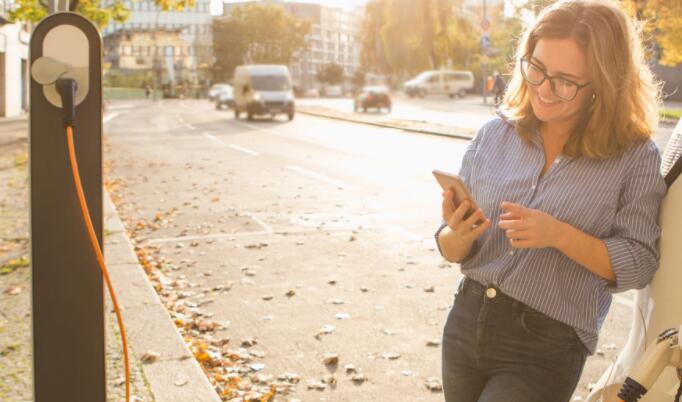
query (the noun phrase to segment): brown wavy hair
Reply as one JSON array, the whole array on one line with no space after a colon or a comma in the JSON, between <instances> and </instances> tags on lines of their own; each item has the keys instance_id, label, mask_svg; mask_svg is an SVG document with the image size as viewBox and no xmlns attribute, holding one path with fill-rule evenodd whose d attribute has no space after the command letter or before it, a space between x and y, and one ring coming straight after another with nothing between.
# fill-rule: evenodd
<instances>
[{"instance_id":1,"label":"brown wavy hair","mask_svg":"<svg viewBox=\"0 0 682 402\"><path fill-rule=\"evenodd\" d=\"M573 156L584 156L596 159L602 159L618 156L636 142L651 138L658 126L658 109L660 102L660 85L654 79L651 71L645 61L641 43L641 31L638 23L625 14L615 3L604 0L561 0L546 8L524 34L518 46L513 74L503 104L504 112L515 122L518 133L528 142L534 129L538 128L540 122L532 111L528 86L521 74L519 61L521 57L532 54L539 40L543 38L574 40L586 54L588 70L592 78L591 84L595 97L584 105L577 123L564 149L564 153Z\"/></svg>"}]
</instances>

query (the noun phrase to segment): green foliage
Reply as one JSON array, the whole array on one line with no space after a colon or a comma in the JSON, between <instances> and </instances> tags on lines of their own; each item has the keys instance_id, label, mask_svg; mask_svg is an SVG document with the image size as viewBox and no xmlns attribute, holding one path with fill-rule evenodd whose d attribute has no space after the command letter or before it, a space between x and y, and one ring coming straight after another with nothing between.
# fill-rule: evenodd
<instances>
[{"instance_id":1,"label":"green foliage","mask_svg":"<svg viewBox=\"0 0 682 402\"><path fill-rule=\"evenodd\" d=\"M103 78L103 86L107 87L136 88L141 88L147 85L153 85L153 76L152 71L146 70L132 73L122 73L119 71L110 71L105 74Z\"/></svg>"},{"instance_id":2,"label":"green foliage","mask_svg":"<svg viewBox=\"0 0 682 402\"><path fill-rule=\"evenodd\" d=\"M332 85L337 85L344 81L344 72L343 67L335 63L331 63L323 66L317 75L317 80L322 83Z\"/></svg>"},{"instance_id":3,"label":"green foliage","mask_svg":"<svg viewBox=\"0 0 682 402\"><path fill-rule=\"evenodd\" d=\"M502 5L487 9L487 17L491 22L490 36L493 51L486 61L480 47L481 30L478 23L482 17L484 11L480 8L463 7L463 0L372 0L367 3L365 10L365 18L362 25L362 63L364 71L374 71L386 74L413 75L420 71L451 66L455 68L471 70L480 75L481 63L486 62L490 70L507 71L523 27L519 18L504 18Z\"/></svg>"},{"instance_id":4,"label":"green foliage","mask_svg":"<svg viewBox=\"0 0 682 402\"><path fill-rule=\"evenodd\" d=\"M30 266L30 261L28 257L22 255L22 257L10 260L4 265L0 267L0 275L6 275L12 273L18 269L23 268Z\"/></svg>"},{"instance_id":5,"label":"green foliage","mask_svg":"<svg viewBox=\"0 0 682 402\"><path fill-rule=\"evenodd\" d=\"M263 64L279 64L288 65L295 61L296 54L306 48L305 37L310 31L311 27L310 21L298 18L286 12L282 7L275 5L248 4L234 9L230 17L214 20L213 27L214 55L216 59L214 67L214 78L223 81L232 76L236 66L246 63Z\"/></svg>"},{"instance_id":6,"label":"green foliage","mask_svg":"<svg viewBox=\"0 0 682 402\"><path fill-rule=\"evenodd\" d=\"M122 0L115 0L110 5L104 6L102 2L98 0L71 0L69 9L81 14L90 20L101 29L108 24L112 20L118 23L122 23L126 21L129 16L130 12L125 6ZM16 0L14 9L8 13L11 21L20 21L37 23L48 15L47 1L42 2L38 0ZM179 11L194 7L195 0L155 0L156 5L166 11L172 10Z\"/></svg>"}]
</instances>

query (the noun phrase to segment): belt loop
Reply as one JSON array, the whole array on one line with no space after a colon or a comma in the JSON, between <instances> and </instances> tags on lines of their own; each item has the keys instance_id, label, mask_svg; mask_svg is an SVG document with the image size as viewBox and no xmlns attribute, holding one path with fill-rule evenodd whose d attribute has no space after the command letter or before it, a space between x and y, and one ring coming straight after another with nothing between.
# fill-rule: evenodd
<instances>
[{"instance_id":1,"label":"belt loop","mask_svg":"<svg viewBox=\"0 0 682 402\"><path fill-rule=\"evenodd\" d=\"M461 281L460 286L460 290L462 294L466 293L467 289L469 285L469 279L465 276L464 276Z\"/></svg>"}]
</instances>

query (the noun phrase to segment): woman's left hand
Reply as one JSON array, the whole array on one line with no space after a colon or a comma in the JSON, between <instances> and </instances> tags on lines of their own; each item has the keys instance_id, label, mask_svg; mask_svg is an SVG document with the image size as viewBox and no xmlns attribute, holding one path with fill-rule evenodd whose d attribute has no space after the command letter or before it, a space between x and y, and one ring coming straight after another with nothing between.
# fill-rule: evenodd
<instances>
[{"instance_id":1,"label":"woman's left hand","mask_svg":"<svg viewBox=\"0 0 682 402\"><path fill-rule=\"evenodd\" d=\"M511 246L518 249L551 247L558 248L563 238L565 224L552 216L541 211L527 208L521 205L508 202L502 202L501 207L505 212L500 217L499 227L505 231L507 238L509 238Z\"/></svg>"}]
</instances>

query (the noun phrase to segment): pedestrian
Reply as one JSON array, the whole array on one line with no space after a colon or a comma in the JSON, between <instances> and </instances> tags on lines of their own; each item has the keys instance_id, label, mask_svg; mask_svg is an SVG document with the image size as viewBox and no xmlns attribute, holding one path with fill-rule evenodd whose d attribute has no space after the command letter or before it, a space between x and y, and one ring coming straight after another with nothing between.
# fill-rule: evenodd
<instances>
[{"instance_id":1,"label":"pedestrian","mask_svg":"<svg viewBox=\"0 0 682 402\"><path fill-rule=\"evenodd\" d=\"M151 90L150 86L148 84L144 86L146 100L150 98Z\"/></svg>"},{"instance_id":2,"label":"pedestrian","mask_svg":"<svg viewBox=\"0 0 682 402\"><path fill-rule=\"evenodd\" d=\"M480 208L465 220L470 203L454 204L452 190L443 193L442 214L444 221L435 236L440 253L450 262L460 262L462 277L443 330L442 369L444 394L446 402L526 402L569 401L578 382L587 356L593 354L614 293L646 287L658 267L658 210L666 189L659 167L662 159L652 139L656 125L659 90L643 57L640 39L633 22L615 3L604 0L561 0L544 10L523 36L502 111L504 115L483 125L465 152L459 173Z\"/></svg>"},{"instance_id":3,"label":"pedestrian","mask_svg":"<svg viewBox=\"0 0 682 402\"><path fill-rule=\"evenodd\" d=\"M495 77L493 87L492 89L494 94L494 105L500 105L503 98L506 87L506 82L499 73L500 72L495 72Z\"/></svg>"}]
</instances>

